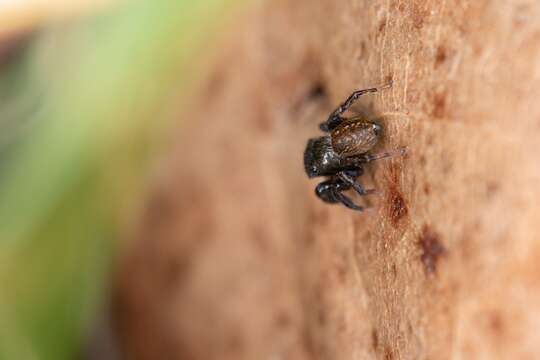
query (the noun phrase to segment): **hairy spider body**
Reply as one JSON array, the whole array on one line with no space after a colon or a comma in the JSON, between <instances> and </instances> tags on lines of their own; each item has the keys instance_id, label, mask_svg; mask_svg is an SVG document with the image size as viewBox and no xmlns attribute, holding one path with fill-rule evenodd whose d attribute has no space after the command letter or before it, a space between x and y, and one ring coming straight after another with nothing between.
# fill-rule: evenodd
<instances>
[{"instance_id":1,"label":"hairy spider body","mask_svg":"<svg viewBox=\"0 0 540 360\"><path fill-rule=\"evenodd\" d=\"M352 156L364 154L372 148L378 141L382 128L380 125L374 122L366 121L360 117L355 117L341 124L331 131L332 147L340 156Z\"/></svg>"},{"instance_id":2,"label":"hairy spider body","mask_svg":"<svg viewBox=\"0 0 540 360\"><path fill-rule=\"evenodd\" d=\"M304 162L305 170L309 178L321 176L330 176L341 170L343 167L343 159L338 153L334 151L332 144L332 139L330 135L309 139L304 154Z\"/></svg>"},{"instance_id":3,"label":"hairy spider body","mask_svg":"<svg viewBox=\"0 0 540 360\"><path fill-rule=\"evenodd\" d=\"M318 184L315 190L316 195L323 201L329 203L340 203L353 210L362 211L363 207L356 204L343 192L352 189L360 195L364 196L374 193L373 189L366 190L355 180L363 174L363 165L371 161L389 157L396 154L388 152L374 155L367 154L378 142L382 132L382 126L374 121L369 121L360 117L346 118L341 116L360 96L366 93L378 91L390 87L391 82L383 87L354 91L346 101L335 110L324 123L320 124L320 129L329 134L319 137L309 139L304 154L304 168L309 178L324 176L329 178ZM403 149L399 152L403 154Z\"/></svg>"}]
</instances>

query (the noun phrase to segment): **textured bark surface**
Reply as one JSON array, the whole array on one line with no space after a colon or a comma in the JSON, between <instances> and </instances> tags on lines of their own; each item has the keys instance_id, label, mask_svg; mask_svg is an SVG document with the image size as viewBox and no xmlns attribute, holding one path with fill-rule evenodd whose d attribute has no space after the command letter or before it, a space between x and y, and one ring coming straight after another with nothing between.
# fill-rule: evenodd
<instances>
[{"instance_id":1,"label":"textured bark surface","mask_svg":"<svg viewBox=\"0 0 540 360\"><path fill-rule=\"evenodd\" d=\"M532 1L436 1L278 0L264 3L251 11L223 41L212 71L176 139L177 144L163 161L133 243L119 265L114 308L118 333L128 359L534 359L540 351L540 188L540 102L540 2ZM383 192L366 200L373 208L362 214L318 201L312 191L317 182L306 179L302 166L302 153L307 138L318 133L317 124L354 89L381 84L391 78L395 82L392 89L362 98L356 111L381 120L386 134L377 151L407 146L408 156L371 164L360 181Z\"/></svg>"}]
</instances>

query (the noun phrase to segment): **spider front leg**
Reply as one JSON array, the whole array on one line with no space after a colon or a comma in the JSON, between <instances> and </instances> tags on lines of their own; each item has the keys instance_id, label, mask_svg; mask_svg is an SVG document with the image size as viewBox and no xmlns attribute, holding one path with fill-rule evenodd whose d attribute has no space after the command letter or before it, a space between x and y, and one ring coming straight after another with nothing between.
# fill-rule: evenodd
<instances>
[{"instance_id":1,"label":"spider front leg","mask_svg":"<svg viewBox=\"0 0 540 360\"><path fill-rule=\"evenodd\" d=\"M347 196L342 193L344 191L350 189L351 186L338 179L332 179L324 181L317 185L315 191L317 196L323 201L329 203L341 203L348 208L358 211L362 211L365 209L363 207L356 204Z\"/></svg>"},{"instance_id":2,"label":"spider front leg","mask_svg":"<svg viewBox=\"0 0 540 360\"><path fill-rule=\"evenodd\" d=\"M325 132L330 132L347 119L341 116L341 115L351 107L358 98L367 93L371 93L380 91L391 87L393 83L391 79L387 84L379 87L360 90L355 91L348 97L346 101L342 104L330 114L327 120L319 125L320 129Z\"/></svg>"}]
</instances>

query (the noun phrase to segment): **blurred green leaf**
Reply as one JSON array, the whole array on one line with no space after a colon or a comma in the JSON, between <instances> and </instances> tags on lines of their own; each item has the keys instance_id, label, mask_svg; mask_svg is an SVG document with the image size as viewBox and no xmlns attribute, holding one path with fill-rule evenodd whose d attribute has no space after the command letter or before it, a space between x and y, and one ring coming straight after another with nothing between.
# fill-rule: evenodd
<instances>
[{"instance_id":1,"label":"blurred green leaf","mask_svg":"<svg viewBox=\"0 0 540 360\"><path fill-rule=\"evenodd\" d=\"M143 181L149 140L163 125L163 103L180 82L189 79L187 69L193 69L194 56L222 18L224 10L230 11L238 1L214 0L201 1L149 0L133 2L108 14L78 24L45 30L31 53L31 65L20 85L19 102L36 104L31 99L38 99L39 107L16 121L31 123L30 128L3 152L0 162L0 359L66 359L74 356L102 295L113 252L113 239L117 231L115 217L125 204L123 200L138 196Z\"/></svg>"}]
</instances>

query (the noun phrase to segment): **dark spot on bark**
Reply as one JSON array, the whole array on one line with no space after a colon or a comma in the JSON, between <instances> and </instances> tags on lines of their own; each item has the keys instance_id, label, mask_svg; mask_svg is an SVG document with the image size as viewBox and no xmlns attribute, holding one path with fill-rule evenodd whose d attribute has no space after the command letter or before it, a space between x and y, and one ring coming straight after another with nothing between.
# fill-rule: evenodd
<instances>
[{"instance_id":1,"label":"dark spot on bark","mask_svg":"<svg viewBox=\"0 0 540 360\"><path fill-rule=\"evenodd\" d=\"M163 265L164 273L163 279L166 281L165 288L174 288L183 284L190 273L193 262L189 256L180 256L180 257L168 259Z\"/></svg>"},{"instance_id":2,"label":"dark spot on bark","mask_svg":"<svg viewBox=\"0 0 540 360\"><path fill-rule=\"evenodd\" d=\"M420 16L417 16L413 18L413 26L418 30L419 30L423 27L424 23L424 18Z\"/></svg>"},{"instance_id":3,"label":"dark spot on bark","mask_svg":"<svg viewBox=\"0 0 540 360\"><path fill-rule=\"evenodd\" d=\"M432 106L432 115L433 117L441 119L441 118L445 118L447 105L446 93L442 92L439 92L434 94L433 99Z\"/></svg>"},{"instance_id":4,"label":"dark spot on bark","mask_svg":"<svg viewBox=\"0 0 540 360\"><path fill-rule=\"evenodd\" d=\"M338 281L341 283L339 284L344 284L346 280L347 270L346 263L344 262L342 263L340 263L337 267L337 273Z\"/></svg>"},{"instance_id":5,"label":"dark spot on bark","mask_svg":"<svg viewBox=\"0 0 540 360\"><path fill-rule=\"evenodd\" d=\"M391 188L390 202L389 207L390 205L390 217L392 221L395 225L407 214L408 210L404 199L401 193L395 188Z\"/></svg>"},{"instance_id":6,"label":"dark spot on bark","mask_svg":"<svg viewBox=\"0 0 540 360\"><path fill-rule=\"evenodd\" d=\"M486 196L488 199L491 198L498 193L500 189L500 185L498 182L494 181L488 181L486 185Z\"/></svg>"},{"instance_id":7,"label":"dark spot on bark","mask_svg":"<svg viewBox=\"0 0 540 360\"><path fill-rule=\"evenodd\" d=\"M436 272L437 268L437 264L440 257L446 255L446 250L441 243L440 239L440 235L428 226L424 224L424 226L418 240L418 244L422 250L422 254L420 258L424 266L426 274L432 274Z\"/></svg>"},{"instance_id":8,"label":"dark spot on bark","mask_svg":"<svg viewBox=\"0 0 540 360\"><path fill-rule=\"evenodd\" d=\"M282 329L286 328L290 326L292 322L290 315L285 311L281 311L276 315L275 319L275 323L276 327Z\"/></svg>"},{"instance_id":9,"label":"dark spot on bark","mask_svg":"<svg viewBox=\"0 0 540 360\"><path fill-rule=\"evenodd\" d=\"M485 47L483 42L481 43L473 44L472 46L472 50L475 58L478 57L480 57Z\"/></svg>"},{"instance_id":10,"label":"dark spot on bark","mask_svg":"<svg viewBox=\"0 0 540 360\"><path fill-rule=\"evenodd\" d=\"M386 26L386 19L384 19L379 23L378 30L379 32L383 32Z\"/></svg>"},{"instance_id":11,"label":"dark spot on bark","mask_svg":"<svg viewBox=\"0 0 540 360\"><path fill-rule=\"evenodd\" d=\"M394 278L398 277L397 276L397 266L394 262L392 265L392 273Z\"/></svg>"},{"instance_id":12,"label":"dark spot on bark","mask_svg":"<svg viewBox=\"0 0 540 360\"><path fill-rule=\"evenodd\" d=\"M393 352L389 345L385 346L384 357L385 360L393 360L394 358Z\"/></svg>"},{"instance_id":13,"label":"dark spot on bark","mask_svg":"<svg viewBox=\"0 0 540 360\"><path fill-rule=\"evenodd\" d=\"M317 82L312 85L307 95L307 100L310 101L314 101L318 100L327 96L327 92L326 88L322 82Z\"/></svg>"},{"instance_id":14,"label":"dark spot on bark","mask_svg":"<svg viewBox=\"0 0 540 360\"><path fill-rule=\"evenodd\" d=\"M498 337L502 336L505 328L503 320L500 314L496 312L493 312L493 313L489 315L489 327L493 334Z\"/></svg>"},{"instance_id":15,"label":"dark spot on bark","mask_svg":"<svg viewBox=\"0 0 540 360\"><path fill-rule=\"evenodd\" d=\"M425 24L425 20L428 15L427 9L423 9L415 3L411 3L411 12L412 26L417 30L421 30Z\"/></svg>"},{"instance_id":16,"label":"dark spot on bark","mask_svg":"<svg viewBox=\"0 0 540 360\"><path fill-rule=\"evenodd\" d=\"M209 74L205 84L204 92L210 96L219 96L223 91L227 82L227 72L223 69L220 68L215 70ZM207 101L207 96L202 97L203 101Z\"/></svg>"},{"instance_id":17,"label":"dark spot on bark","mask_svg":"<svg viewBox=\"0 0 540 360\"><path fill-rule=\"evenodd\" d=\"M360 46L360 54L358 56L358 60L359 60L364 57L367 53L367 48L366 43L365 41L361 41Z\"/></svg>"},{"instance_id":18,"label":"dark spot on bark","mask_svg":"<svg viewBox=\"0 0 540 360\"><path fill-rule=\"evenodd\" d=\"M377 350L379 343L378 333L377 333L376 329L373 329L371 333L372 346L374 350Z\"/></svg>"},{"instance_id":19,"label":"dark spot on bark","mask_svg":"<svg viewBox=\"0 0 540 360\"><path fill-rule=\"evenodd\" d=\"M425 183L423 187L424 194L426 195L430 195L431 189L430 185L427 183Z\"/></svg>"},{"instance_id":20,"label":"dark spot on bark","mask_svg":"<svg viewBox=\"0 0 540 360\"><path fill-rule=\"evenodd\" d=\"M389 82L393 81L393 76L390 74L386 76L385 79L385 83L389 83Z\"/></svg>"},{"instance_id":21,"label":"dark spot on bark","mask_svg":"<svg viewBox=\"0 0 540 360\"><path fill-rule=\"evenodd\" d=\"M200 237L201 241L193 241L187 242L178 248L166 253L157 249L149 249L154 253L148 252L153 258L146 260L146 268L145 272L155 273L151 276L161 281L156 282L156 288L165 293L176 293L182 290L186 283L186 281L192 274L195 264L194 260L198 257L200 252L205 248L206 243L204 237ZM162 244L156 246L168 247L170 244ZM196 226L205 226L198 223Z\"/></svg>"},{"instance_id":22,"label":"dark spot on bark","mask_svg":"<svg viewBox=\"0 0 540 360\"><path fill-rule=\"evenodd\" d=\"M435 57L435 68L436 68L443 64L446 60L448 55L447 56L447 52L444 46L440 45L437 49Z\"/></svg>"},{"instance_id":23,"label":"dark spot on bark","mask_svg":"<svg viewBox=\"0 0 540 360\"><path fill-rule=\"evenodd\" d=\"M405 200L400 190L400 169L396 164L392 164L388 175L387 204L387 212L390 220L394 226L400 225L399 223L408 213L408 208Z\"/></svg>"}]
</instances>

